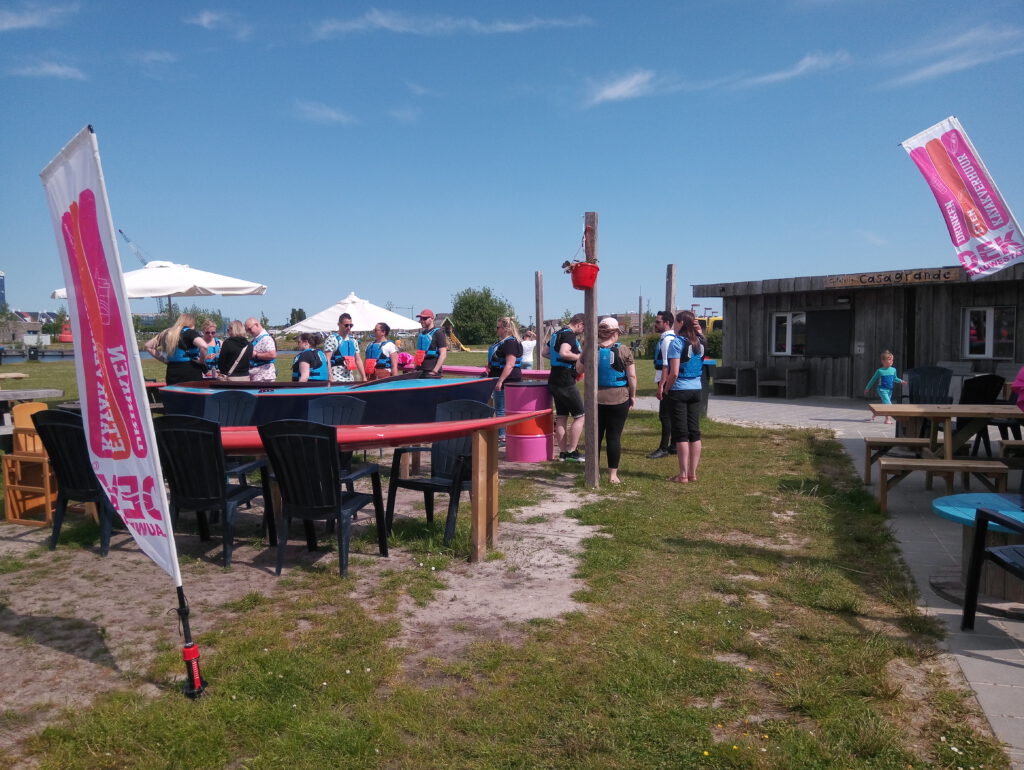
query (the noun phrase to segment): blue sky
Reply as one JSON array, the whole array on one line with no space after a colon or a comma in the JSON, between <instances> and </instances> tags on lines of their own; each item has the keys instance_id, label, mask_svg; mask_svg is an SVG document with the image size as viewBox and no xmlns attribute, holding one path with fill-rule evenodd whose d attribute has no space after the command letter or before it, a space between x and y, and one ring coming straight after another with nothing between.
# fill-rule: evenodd
<instances>
[{"instance_id":1,"label":"blue sky","mask_svg":"<svg viewBox=\"0 0 1024 770\"><path fill-rule=\"evenodd\" d=\"M38 172L83 125L91 122L98 136L115 225L125 230L151 259L167 259L268 284L266 297L201 300L235 318L262 312L279 324L294 306L315 313L351 292L402 311L449 310L454 292L487 285L513 303L524 323L534 316L534 272L544 271L547 316L583 307L559 266L578 252L585 210L599 213L599 309L603 314L663 305L665 265L677 264L677 305L689 306L691 284L953 264L954 254L933 197L898 143L951 114L960 118L1017 217L1024 216L1024 3L875 0L704 0L700 2L267 2L0 2L0 262L12 308L57 309L48 292L63 283ZM135 310L154 310L156 301L134 301ZM122 246L125 270L139 266Z\"/></svg>"}]
</instances>

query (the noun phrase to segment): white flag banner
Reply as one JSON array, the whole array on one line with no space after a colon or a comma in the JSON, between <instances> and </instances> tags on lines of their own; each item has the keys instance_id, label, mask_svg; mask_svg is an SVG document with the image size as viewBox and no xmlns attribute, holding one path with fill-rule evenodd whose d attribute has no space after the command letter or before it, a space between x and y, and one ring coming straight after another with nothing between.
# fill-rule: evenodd
<instances>
[{"instance_id":1,"label":"white flag banner","mask_svg":"<svg viewBox=\"0 0 1024 770\"><path fill-rule=\"evenodd\" d=\"M961 265L967 274L973 279L993 274L1020 261L1024 253L1024 240L1019 227L983 162L957 119L950 117L901 143L923 175L938 203Z\"/></svg>"},{"instance_id":2,"label":"white flag banner","mask_svg":"<svg viewBox=\"0 0 1024 770\"><path fill-rule=\"evenodd\" d=\"M180 572L145 387L102 171L97 141L91 127L83 128L42 171L41 178L47 196L68 293L70 322L77 345L76 374L89 451L93 467L112 504L144 552L181 585Z\"/></svg>"}]
</instances>

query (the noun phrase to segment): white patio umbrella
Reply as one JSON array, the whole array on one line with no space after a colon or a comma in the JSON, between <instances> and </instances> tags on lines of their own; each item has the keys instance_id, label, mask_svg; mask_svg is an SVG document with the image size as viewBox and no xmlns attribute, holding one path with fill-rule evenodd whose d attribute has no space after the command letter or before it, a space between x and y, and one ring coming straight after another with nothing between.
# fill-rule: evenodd
<instances>
[{"instance_id":1,"label":"white patio umbrella","mask_svg":"<svg viewBox=\"0 0 1024 770\"><path fill-rule=\"evenodd\" d=\"M155 260L149 262L142 268L124 273L125 284L128 298L149 298L222 295L227 296L262 295L268 290L265 285L193 268L187 265ZM67 299L66 287L54 291L50 297L55 299Z\"/></svg>"},{"instance_id":2,"label":"white patio umbrella","mask_svg":"<svg viewBox=\"0 0 1024 770\"><path fill-rule=\"evenodd\" d=\"M317 332L336 331L338 327L338 319L341 314L347 312L352 316L354 332L371 331L378 322L386 323L390 328L400 330L420 328L419 321L398 314L358 297L352 292L346 298L323 310L285 329L285 333Z\"/></svg>"}]
</instances>

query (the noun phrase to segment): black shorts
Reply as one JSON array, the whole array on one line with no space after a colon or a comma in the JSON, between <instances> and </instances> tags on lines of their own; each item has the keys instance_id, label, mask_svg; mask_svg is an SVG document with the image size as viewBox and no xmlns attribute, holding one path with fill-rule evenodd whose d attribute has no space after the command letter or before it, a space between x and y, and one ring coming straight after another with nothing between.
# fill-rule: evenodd
<instances>
[{"instance_id":1,"label":"black shorts","mask_svg":"<svg viewBox=\"0 0 1024 770\"><path fill-rule=\"evenodd\" d=\"M581 394L575 383L569 384L553 384L549 383L549 389L554 401L556 416L570 416L577 418L584 414L584 406Z\"/></svg>"},{"instance_id":2,"label":"black shorts","mask_svg":"<svg viewBox=\"0 0 1024 770\"><path fill-rule=\"evenodd\" d=\"M670 404L669 411L671 422L672 444L701 441L700 424L701 389L693 390L670 390L667 395Z\"/></svg>"}]
</instances>

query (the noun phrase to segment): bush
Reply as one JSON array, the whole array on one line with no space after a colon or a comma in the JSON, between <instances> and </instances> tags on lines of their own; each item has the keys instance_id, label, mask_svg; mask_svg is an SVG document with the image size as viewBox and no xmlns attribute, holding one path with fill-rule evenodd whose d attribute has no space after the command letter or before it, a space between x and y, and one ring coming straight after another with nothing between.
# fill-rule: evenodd
<instances>
[{"instance_id":1,"label":"bush","mask_svg":"<svg viewBox=\"0 0 1024 770\"><path fill-rule=\"evenodd\" d=\"M723 350L723 332L719 330L706 333L706 349L705 357L720 360L721 362Z\"/></svg>"}]
</instances>

